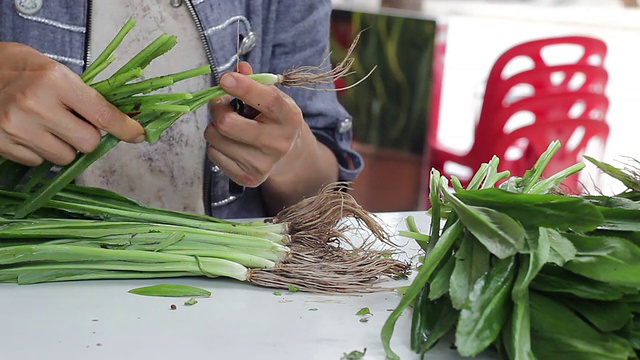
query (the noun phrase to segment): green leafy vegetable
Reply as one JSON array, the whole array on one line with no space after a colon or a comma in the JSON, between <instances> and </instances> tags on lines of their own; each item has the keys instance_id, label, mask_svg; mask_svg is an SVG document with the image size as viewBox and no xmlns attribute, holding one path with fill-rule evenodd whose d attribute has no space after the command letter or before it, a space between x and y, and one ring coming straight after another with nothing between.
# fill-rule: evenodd
<instances>
[{"instance_id":1,"label":"green leafy vegetable","mask_svg":"<svg viewBox=\"0 0 640 360\"><path fill-rule=\"evenodd\" d=\"M422 262L417 275L385 323L381 336L388 359L399 359L389 346L394 325L400 313L414 302L410 336L411 349L424 356L447 331L455 331L455 348L461 356L475 356L491 346L497 350L501 359L514 360L559 359L637 359L640 354L640 206L640 162L635 160L636 168L615 169L610 165L589 159L604 171L622 180L629 189L614 196L569 196L549 193L567 177L585 168L583 163L576 164L543 179L545 168L561 145L553 141L532 168L521 177L515 176L504 179L508 171L499 172L497 156L480 166L466 190L456 177L451 179L455 193L448 189L446 179L439 179L439 171L432 169L430 191L431 233L421 236L415 221L408 223L409 231L401 234L414 239L429 239Z\"/></svg>"},{"instance_id":2,"label":"green leafy vegetable","mask_svg":"<svg viewBox=\"0 0 640 360\"><path fill-rule=\"evenodd\" d=\"M344 353L342 357L341 356L341 360L355 360L362 359L366 353L366 348L364 348L363 351L354 350L349 353Z\"/></svg>"},{"instance_id":3,"label":"green leafy vegetable","mask_svg":"<svg viewBox=\"0 0 640 360\"><path fill-rule=\"evenodd\" d=\"M515 262L512 258L499 261L489 272L476 281L466 303L461 310L456 330L456 346L459 353L464 356L474 356L484 350L496 339L509 312L509 299L511 287L515 278Z\"/></svg>"},{"instance_id":4,"label":"green leafy vegetable","mask_svg":"<svg viewBox=\"0 0 640 360\"><path fill-rule=\"evenodd\" d=\"M499 258L504 259L520 251L524 245L524 229L519 223L509 216L489 208L468 206L453 195L446 188L446 182L444 182L442 188L443 195L451 204L460 220L469 231L493 254Z\"/></svg>"}]
</instances>

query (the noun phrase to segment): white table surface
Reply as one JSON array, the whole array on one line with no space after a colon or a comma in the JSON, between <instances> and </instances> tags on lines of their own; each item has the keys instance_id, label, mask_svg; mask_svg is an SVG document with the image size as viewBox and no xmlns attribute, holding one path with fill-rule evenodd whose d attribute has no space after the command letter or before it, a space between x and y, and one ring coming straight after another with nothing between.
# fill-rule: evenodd
<instances>
[{"instance_id":1,"label":"white table surface","mask_svg":"<svg viewBox=\"0 0 640 360\"><path fill-rule=\"evenodd\" d=\"M395 292L372 293L361 296L330 296L282 291L283 296L274 296L273 290L226 279L184 278L174 279L86 281L30 285L0 284L0 359L49 359L110 359L340 359L346 352L367 349L364 359L385 359L379 335L382 325L401 297ZM211 298L200 298L195 306L183 306L185 298L166 298L141 296L128 293L129 289L160 283L187 284L211 290ZM394 350L404 359L419 359L409 348L411 311L407 310L398 321L392 342ZM404 227L404 218L408 215L415 215L421 228L428 229L427 216L422 212L378 213L393 233ZM459 359L456 352L450 349L451 339L447 339L427 354L427 359ZM363 307L369 307L373 315L366 323L360 322L356 312ZM407 281L391 281L384 284L390 287L405 285ZM413 243L403 238L398 238L411 252ZM493 354L483 354L475 359L493 359ZM172 303L178 309L169 310Z\"/></svg>"}]
</instances>

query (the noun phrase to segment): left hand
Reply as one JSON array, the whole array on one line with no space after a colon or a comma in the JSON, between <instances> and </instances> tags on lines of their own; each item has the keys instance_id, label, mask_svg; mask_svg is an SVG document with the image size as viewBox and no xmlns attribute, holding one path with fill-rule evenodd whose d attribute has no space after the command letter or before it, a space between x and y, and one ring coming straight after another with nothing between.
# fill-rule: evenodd
<instances>
[{"instance_id":1,"label":"left hand","mask_svg":"<svg viewBox=\"0 0 640 360\"><path fill-rule=\"evenodd\" d=\"M243 62L238 65L238 72L225 73L221 79L221 86L229 95L212 102L210 108L212 120L204 133L208 144L207 152L209 159L222 169L224 173L241 186L255 187L263 183L270 177L280 173L286 174L288 169L296 166L297 161L305 158L304 153L308 145L303 144L311 139L315 142L299 108L292 98L274 86L263 85L245 76L253 73L249 63ZM248 119L236 113L229 104L232 95L261 113L254 119Z\"/></svg>"}]
</instances>

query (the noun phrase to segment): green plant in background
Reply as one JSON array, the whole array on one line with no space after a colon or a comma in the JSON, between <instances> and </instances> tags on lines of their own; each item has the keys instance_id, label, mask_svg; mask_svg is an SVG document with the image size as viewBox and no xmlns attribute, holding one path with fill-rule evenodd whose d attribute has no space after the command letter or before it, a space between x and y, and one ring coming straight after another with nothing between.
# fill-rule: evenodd
<instances>
[{"instance_id":1,"label":"green plant in background","mask_svg":"<svg viewBox=\"0 0 640 360\"><path fill-rule=\"evenodd\" d=\"M343 56L350 43L350 39L344 39L345 35L352 36L365 29L354 52L353 70L357 73L366 73L376 66L366 83L338 94L341 102L354 118L354 140L377 147L397 149L422 155L427 127L430 104L431 77L435 27L435 21L353 12L335 11L333 20L332 55L335 62ZM355 80L346 80L345 86L351 85ZM349 29L349 34L343 33L346 25Z\"/></svg>"}]
</instances>

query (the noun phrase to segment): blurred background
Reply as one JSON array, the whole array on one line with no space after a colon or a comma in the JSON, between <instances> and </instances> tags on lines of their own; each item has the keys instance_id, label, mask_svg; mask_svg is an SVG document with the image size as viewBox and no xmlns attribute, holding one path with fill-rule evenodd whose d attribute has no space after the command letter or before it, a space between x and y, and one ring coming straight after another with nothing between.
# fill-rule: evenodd
<instances>
[{"instance_id":1,"label":"blurred background","mask_svg":"<svg viewBox=\"0 0 640 360\"><path fill-rule=\"evenodd\" d=\"M488 161L496 153L510 169L526 168L540 151L540 144L557 138L565 146L555 166L582 160L584 154L618 165L640 157L637 137L640 132L640 52L635 51L640 39L640 9L634 0L333 0L332 39L332 60L339 60L355 35L363 29L356 51L355 76L338 80L337 86L348 86L376 67L369 79L354 88L339 92L340 100L354 117L354 146L365 158L365 169L354 185L353 195L370 211L388 211L425 209L429 169L435 167L449 175L464 177L476 171L478 163ZM564 188L568 193L599 192L610 194L625 190L617 182L599 174L591 165Z\"/></svg>"}]
</instances>

